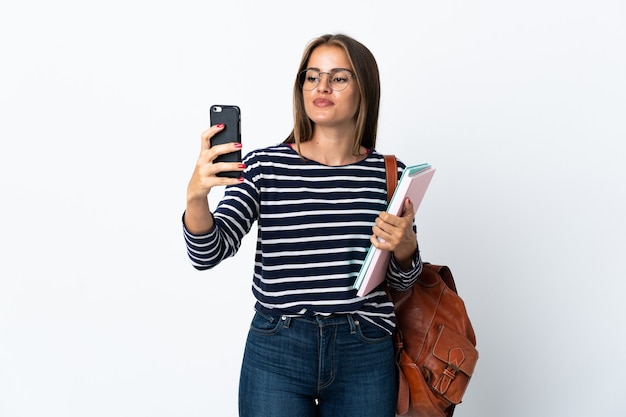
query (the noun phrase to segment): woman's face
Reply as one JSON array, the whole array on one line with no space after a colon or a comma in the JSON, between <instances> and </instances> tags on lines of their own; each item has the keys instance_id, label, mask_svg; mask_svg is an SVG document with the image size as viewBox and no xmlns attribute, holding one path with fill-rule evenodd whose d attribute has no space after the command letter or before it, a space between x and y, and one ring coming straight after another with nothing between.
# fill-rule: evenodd
<instances>
[{"instance_id":1,"label":"woman's face","mask_svg":"<svg viewBox=\"0 0 626 417\"><path fill-rule=\"evenodd\" d=\"M320 81L317 86L310 91L303 90L304 106L307 115L315 124L319 125L339 127L346 127L353 130L359 105L359 91L356 79L350 78L346 87L341 91L332 90L329 80L329 73L338 68L348 69L354 73L346 54L339 46L321 45L314 49L309 58L306 68L314 68L321 72Z\"/></svg>"}]
</instances>

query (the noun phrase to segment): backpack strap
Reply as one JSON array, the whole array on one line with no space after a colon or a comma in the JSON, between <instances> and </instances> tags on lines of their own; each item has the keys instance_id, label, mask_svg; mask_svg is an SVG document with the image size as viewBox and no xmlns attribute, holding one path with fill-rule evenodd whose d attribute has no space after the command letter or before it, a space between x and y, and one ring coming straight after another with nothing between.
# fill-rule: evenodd
<instances>
[{"instance_id":1,"label":"backpack strap","mask_svg":"<svg viewBox=\"0 0 626 417\"><path fill-rule=\"evenodd\" d=\"M389 203L392 197L398 182L398 178L397 161L395 155L384 155L385 164L386 172L387 196L387 203Z\"/></svg>"}]
</instances>

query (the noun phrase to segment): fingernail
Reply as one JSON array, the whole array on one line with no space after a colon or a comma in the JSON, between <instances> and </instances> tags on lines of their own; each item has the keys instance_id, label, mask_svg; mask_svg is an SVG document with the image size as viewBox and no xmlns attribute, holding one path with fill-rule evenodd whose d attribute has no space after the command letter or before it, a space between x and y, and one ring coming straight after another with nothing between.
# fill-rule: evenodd
<instances>
[{"instance_id":1,"label":"fingernail","mask_svg":"<svg viewBox=\"0 0 626 417\"><path fill-rule=\"evenodd\" d=\"M240 143L235 143L235 148L242 148L242 144Z\"/></svg>"},{"instance_id":2,"label":"fingernail","mask_svg":"<svg viewBox=\"0 0 626 417\"><path fill-rule=\"evenodd\" d=\"M226 124L220 123L216 125L218 128L223 128L225 125Z\"/></svg>"},{"instance_id":3,"label":"fingernail","mask_svg":"<svg viewBox=\"0 0 626 417\"><path fill-rule=\"evenodd\" d=\"M240 177L237 179L239 183L244 182L244 178L242 177Z\"/></svg>"},{"instance_id":4,"label":"fingernail","mask_svg":"<svg viewBox=\"0 0 626 417\"><path fill-rule=\"evenodd\" d=\"M246 165L242 163L241 162L238 166L238 168L245 169L246 167Z\"/></svg>"}]
</instances>

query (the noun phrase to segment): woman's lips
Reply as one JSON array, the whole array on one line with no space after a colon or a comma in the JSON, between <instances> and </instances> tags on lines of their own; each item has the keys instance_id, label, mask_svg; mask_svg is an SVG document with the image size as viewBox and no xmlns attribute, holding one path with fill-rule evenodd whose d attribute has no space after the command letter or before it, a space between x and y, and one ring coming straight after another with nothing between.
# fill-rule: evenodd
<instances>
[{"instance_id":1,"label":"woman's lips","mask_svg":"<svg viewBox=\"0 0 626 417\"><path fill-rule=\"evenodd\" d=\"M313 102L314 105L318 107L325 107L332 106L333 104L333 102L329 100L319 98L321 99L315 99Z\"/></svg>"}]
</instances>

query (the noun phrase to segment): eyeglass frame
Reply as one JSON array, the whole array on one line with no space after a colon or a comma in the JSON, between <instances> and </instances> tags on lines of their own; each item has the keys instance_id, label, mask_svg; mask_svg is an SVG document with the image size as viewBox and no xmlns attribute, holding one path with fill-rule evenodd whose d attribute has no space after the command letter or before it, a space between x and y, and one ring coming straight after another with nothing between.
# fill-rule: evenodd
<instances>
[{"instance_id":1,"label":"eyeglass frame","mask_svg":"<svg viewBox=\"0 0 626 417\"><path fill-rule=\"evenodd\" d=\"M320 71L316 68L306 68L298 73L297 78L298 83L300 87L303 91L312 91L320 85L322 76L324 74L329 75L327 83L332 91L344 91L350 83L348 81L344 88L340 90L332 88L332 83L330 80L330 75L337 72L342 71L346 71L350 77L356 79L357 77L352 70L345 68L334 68L328 72L324 72ZM318 72L319 78L317 82L313 88L309 90L304 89L304 82L299 79L304 75L311 70Z\"/></svg>"}]
</instances>

